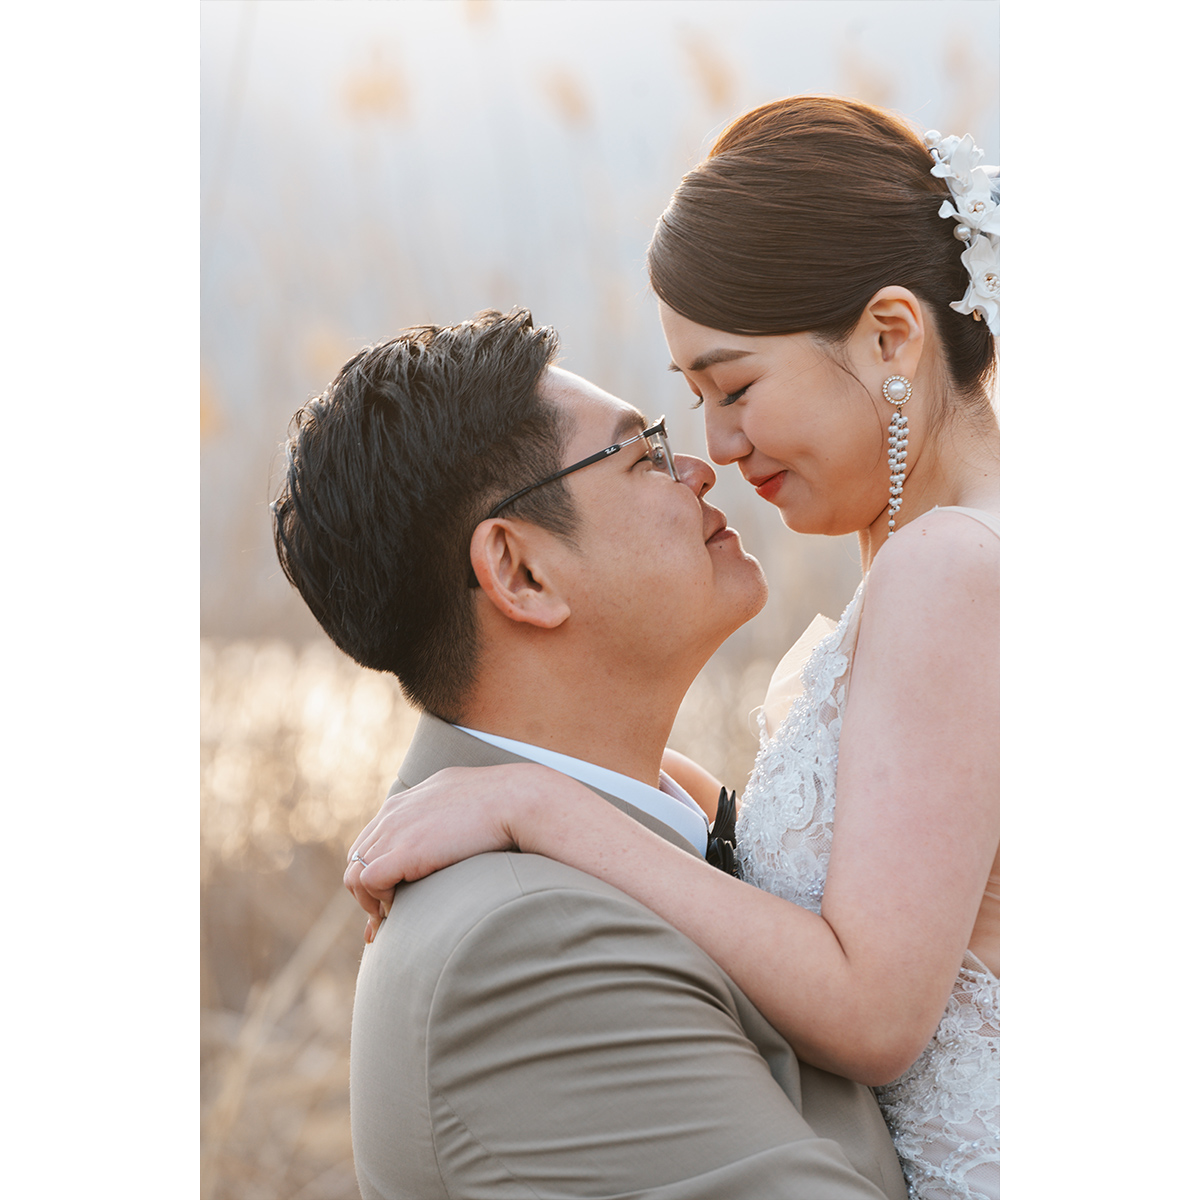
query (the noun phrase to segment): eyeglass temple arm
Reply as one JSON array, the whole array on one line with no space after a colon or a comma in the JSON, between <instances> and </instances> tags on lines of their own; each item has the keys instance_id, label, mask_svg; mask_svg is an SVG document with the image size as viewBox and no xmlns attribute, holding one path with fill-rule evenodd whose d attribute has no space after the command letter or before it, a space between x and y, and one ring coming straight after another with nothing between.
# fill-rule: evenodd
<instances>
[{"instance_id":1,"label":"eyeglass temple arm","mask_svg":"<svg viewBox=\"0 0 1200 1200\"><path fill-rule=\"evenodd\" d=\"M520 489L492 508L484 519L492 519L498 512L527 493L614 454L637 440L661 433L665 435L665 417L628 440L612 445L539 481Z\"/></svg>"},{"instance_id":2,"label":"eyeglass temple arm","mask_svg":"<svg viewBox=\"0 0 1200 1200\"><path fill-rule=\"evenodd\" d=\"M526 494L544 485L557 480L573 472L609 456L623 448L623 444L617 444L606 448L545 478L525 487L508 497L490 510L485 519L490 519L505 507Z\"/></svg>"}]
</instances>

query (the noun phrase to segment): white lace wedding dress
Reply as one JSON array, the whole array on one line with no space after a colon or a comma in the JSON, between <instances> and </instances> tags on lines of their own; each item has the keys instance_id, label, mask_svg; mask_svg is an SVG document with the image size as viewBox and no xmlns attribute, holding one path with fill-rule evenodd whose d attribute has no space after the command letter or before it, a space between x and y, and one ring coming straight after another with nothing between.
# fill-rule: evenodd
<instances>
[{"instance_id":1,"label":"white lace wedding dress","mask_svg":"<svg viewBox=\"0 0 1200 1200\"><path fill-rule=\"evenodd\" d=\"M838 743L864 594L861 584L838 624L819 616L778 666L759 717L762 746L739 809L736 846L746 879L762 889L819 913L833 838ZM932 1040L912 1067L896 1080L875 1090L898 1151L913 1200L995 1200L999 1193L999 979L969 950L958 974L948 1006ZM987 525L999 534L997 519L974 510L957 509Z\"/></svg>"}]
</instances>

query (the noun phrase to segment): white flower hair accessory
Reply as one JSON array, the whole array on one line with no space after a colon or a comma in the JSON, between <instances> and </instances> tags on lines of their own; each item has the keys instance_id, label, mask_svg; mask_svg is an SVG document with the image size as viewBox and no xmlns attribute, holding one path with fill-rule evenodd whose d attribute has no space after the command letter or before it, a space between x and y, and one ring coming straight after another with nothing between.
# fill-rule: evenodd
<instances>
[{"instance_id":1,"label":"white flower hair accessory","mask_svg":"<svg viewBox=\"0 0 1200 1200\"><path fill-rule=\"evenodd\" d=\"M998 196L993 194L992 178L987 169L979 165L983 155L970 135L943 137L936 129L925 133L924 142L935 162L930 174L945 179L951 195L940 207L938 216L956 218L953 235L966 245L960 259L969 272L970 283L962 299L951 303L950 307L961 313L985 320L992 334L998 338L1000 331L1000 274L999 265L1000 213Z\"/></svg>"}]
</instances>

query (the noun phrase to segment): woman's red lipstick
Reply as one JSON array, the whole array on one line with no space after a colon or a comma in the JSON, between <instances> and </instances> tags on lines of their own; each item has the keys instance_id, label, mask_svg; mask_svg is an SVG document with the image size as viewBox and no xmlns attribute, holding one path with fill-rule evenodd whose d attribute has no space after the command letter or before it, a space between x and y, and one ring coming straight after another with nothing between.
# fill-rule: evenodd
<instances>
[{"instance_id":1,"label":"woman's red lipstick","mask_svg":"<svg viewBox=\"0 0 1200 1200\"><path fill-rule=\"evenodd\" d=\"M765 500L772 500L782 485L786 472L781 471L769 476L752 478L748 481L754 486L757 493Z\"/></svg>"}]
</instances>

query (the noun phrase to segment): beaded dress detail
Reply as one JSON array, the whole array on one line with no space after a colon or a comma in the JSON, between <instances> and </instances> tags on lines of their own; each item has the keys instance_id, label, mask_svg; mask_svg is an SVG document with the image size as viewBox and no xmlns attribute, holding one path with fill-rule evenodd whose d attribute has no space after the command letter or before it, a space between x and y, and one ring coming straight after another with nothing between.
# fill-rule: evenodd
<instances>
[{"instance_id":1,"label":"beaded dress detail","mask_svg":"<svg viewBox=\"0 0 1200 1200\"><path fill-rule=\"evenodd\" d=\"M838 624L819 616L776 669L764 706L759 711L760 749L737 820L737 846L744 877L755 886L820 913L833 836L838 745L863 601L862 583ZM896 1146L912 1200L995 1200L999 1195L999 980L968 950L941 1022L923 1054L900 1078L874 1090Z\"/></svg>"}]
</instances>

